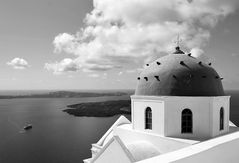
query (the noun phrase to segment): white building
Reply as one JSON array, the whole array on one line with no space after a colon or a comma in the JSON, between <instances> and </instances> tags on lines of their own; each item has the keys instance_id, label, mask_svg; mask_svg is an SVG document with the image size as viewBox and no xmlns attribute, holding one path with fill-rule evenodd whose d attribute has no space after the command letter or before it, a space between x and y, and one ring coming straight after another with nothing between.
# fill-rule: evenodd
<instances>
[{"instance_id":1,"label":"white building","mask_svg":"<svg viewBox=\"0 0 239 163\"><path fill-rule=\"evenodd\" d=\"M160 58L147 66L145 70L140 75L136 90L135 95L131 96L131 101L132 123L123 116L120 117L97 143L91 145L92 157L83 161L86 163L128 163L137 162L141 163L164 162L175 162L179 163L183 162L197 163L202 162L215 163L226 162L235 163L239 162L239 156L236 151L239 151L239 135L238 128L229 121L230 101L230 96L225 96L220 77L212 67L210 63L204 63L188 54L184 54L179 47L176 47L176 52Z\"/></svg>"}]
</instances>

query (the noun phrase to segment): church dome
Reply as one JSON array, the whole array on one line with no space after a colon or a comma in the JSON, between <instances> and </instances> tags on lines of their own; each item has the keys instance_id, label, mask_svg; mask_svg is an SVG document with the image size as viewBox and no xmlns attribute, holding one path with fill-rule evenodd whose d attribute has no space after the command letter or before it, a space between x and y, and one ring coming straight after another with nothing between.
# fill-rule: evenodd
<instances>
[{"instance_id":1,"label":"church dome","mask_svg":"<svg viewBox=\"0 0 239 163\"><path fill-rule=\"evenodd\" d=\"M151 96L223 96L224 92L222 84L221 79L216 71L212 68L210 63L208 64L204 63L198 59L191 56L190 54L186 55L177 47L176 52L172 54L167 55L158 59L152 63L147 65L138 78L138 82L136 90L134 95Z\"/></svg>"}]
</instances>

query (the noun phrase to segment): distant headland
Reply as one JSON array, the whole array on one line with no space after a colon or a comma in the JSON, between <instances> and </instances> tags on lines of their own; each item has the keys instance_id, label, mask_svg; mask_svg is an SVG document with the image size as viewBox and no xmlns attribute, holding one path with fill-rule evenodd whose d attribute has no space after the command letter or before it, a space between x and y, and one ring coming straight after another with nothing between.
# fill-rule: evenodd
<instances>
[{"instance_id":1,"label":"distant headland","mask_svg":"<svg viewBox=\"0 0 239 163\"><path fill-rule=\"evenodd\" d=\"M120 100L116 101L112 101L96 102L83 103L71 105L66 106L70 108L71 109L66 109L62 111L66 112L71 115L78 116L97 117L107 117L116 115L121 114L130 114L131 112L131 104L130 100Z\"/></svg>"},{"instance_id":2,"label":"distant headland","mask_svg":"<svg viewBox=\"0 0 239 163\"><path fill-rule=\"evenodd\" d=\"M8 95L2 94L0 95L0 99L9 99L30 98L87 98L96 97L94 98L104 97L108 100L106 101L98 101L92 102L94 101L79 103L80 104L67 105L67 108L63 110L65 112L71 115L77 116L98 117L107 117L116 115L121 114L131 114L131 105L129 96L134 93L133 92L132 90L98 90L96 91L52 91L41 93L24 94L18 95L20 94L14 94Z\"/></svg>"},{"instance_id":3,"label":"distant headland","mask_svg":"<svg viewBox=\"0 0 239 163\"><path fill-rule=\"evenodd\" d=\"M52 92L39 94L21 95L0 95L0 99L5 99L22 98L74 98L89 97L93 97L110 96L120 96L127 95L131 94L131 92L119 91L112 91L92 92L88 92L78 91L80 92L72 91L56 91Z\"/></svg>"}]
</instances>

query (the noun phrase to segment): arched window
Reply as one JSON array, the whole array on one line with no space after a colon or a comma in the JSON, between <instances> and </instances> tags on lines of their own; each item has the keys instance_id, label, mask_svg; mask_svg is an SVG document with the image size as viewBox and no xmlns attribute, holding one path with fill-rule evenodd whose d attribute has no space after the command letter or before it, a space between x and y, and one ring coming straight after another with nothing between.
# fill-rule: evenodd
<instances>
[{"instance_id":1,"label":"arched window","mask_svg":"<svg viewBox=\"0 0 239 163\"><path fill-rule=\"evenodd\" d=\"M152 111L150 107L147 107L145 111L145 129L152 129Z\"/></svg>"},{"instance_id":2,"label":"arched window","mask_svg":"<svg viewBox=\"0 0 239 163\"><path fill-rule=\"evenodd\" d=\"M189 109L185 109L182 111L181 120L181 133L192 133L193 131L193 118L192 111Z\"/></svg>"},{"instance_id":3,"label":"arched window","mask_svg":"<svg viewBox=\"0 0 239 163\"><path fill-rule=\"evenodd\" d=\"M221 107L220 112L220 130L223 130L224 128L224 111L223 107Z\"/></svg>"}]
</instances>

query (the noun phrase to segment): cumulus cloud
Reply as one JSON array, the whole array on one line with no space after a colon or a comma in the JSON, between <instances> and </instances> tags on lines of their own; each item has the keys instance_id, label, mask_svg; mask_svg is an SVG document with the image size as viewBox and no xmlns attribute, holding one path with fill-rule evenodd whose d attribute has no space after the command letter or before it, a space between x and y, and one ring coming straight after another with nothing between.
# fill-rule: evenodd
<instances>
[{"instance_id":1,"label":"cumulus cloud","mask_svg":"<svg viewBox=\"0 0 239 163\"><path fill-rule=\"evenodd\" d=\"M174 46L172 41L179 33L183 43L184 48L188 50L194 48L201 49L208 43L210 36L210 30L216 26L218 22L222 20L227 16L235 11L239 1L237 0L117 0L94 0L94 9L86 15L85 21L86 27L77 32L74 35L65 33L60 34L56 36L53 43L55 47L55 52L59 53L64 52L74 55L72 61L80 68L92 71L104 71L128 65L138 67L144 63L152 60L161 55L172 51ZM53 70L57 71L55 64L48 64L49 67L54 66ZM59 70L63 71L64 69Z\"/></svg>"},{"instance_id":2,"label":"cumulus cloud","mask_svg":"<svg viewBox=\"0 0 239 163\"><path fill-rule=\"evenodd\" d=\"M29 67L30 67L28 63L25 59L19 58L15 58L11 60L12 61L7 62L7 65L11 66L15 69L25 69Z\"/></svg>"},{"instance_id":3,"label":"cumulus cloud","mask_svg":"<svg viewBox=\"0 0 239 163\"><path fill-rule=\"evenodd\" d=\"M201 49L197 48L193 48L190 53L192 54L190 55L200 60L205 63L210 63L211 62L209 57L205 55L204 51Z\"/></svg>"},{"instance_id":4,"label":"cumulus cloud","mask_svg":"<svg viewBox=\"0 0 239 163\"><path fill-rule=\"evenodd\" d=\"M54 74L60 74L64 72L73 72L78 70L79 69L79 65L76 63L75 62L75 61L69 58L66 58L62 60L63 61L52 63L46 63L44 67L46 69L54 72Z\"/></svg>"},{"instance_id":5,"label":"cumulus cloud","mask_svg":"<svg viewBox=\"0 0 239 163\"><path fill-rule=\"evenodd\" d=\"M77 47L77 43L76 38L72 35L65 33L61 33L63 34L58 34L60 35L56 36L53 42L55 48L55 52L57 53L62 51L63 49L67 52L69 53L73 53L76 47Z\"/></svg>"}]
</instances>

